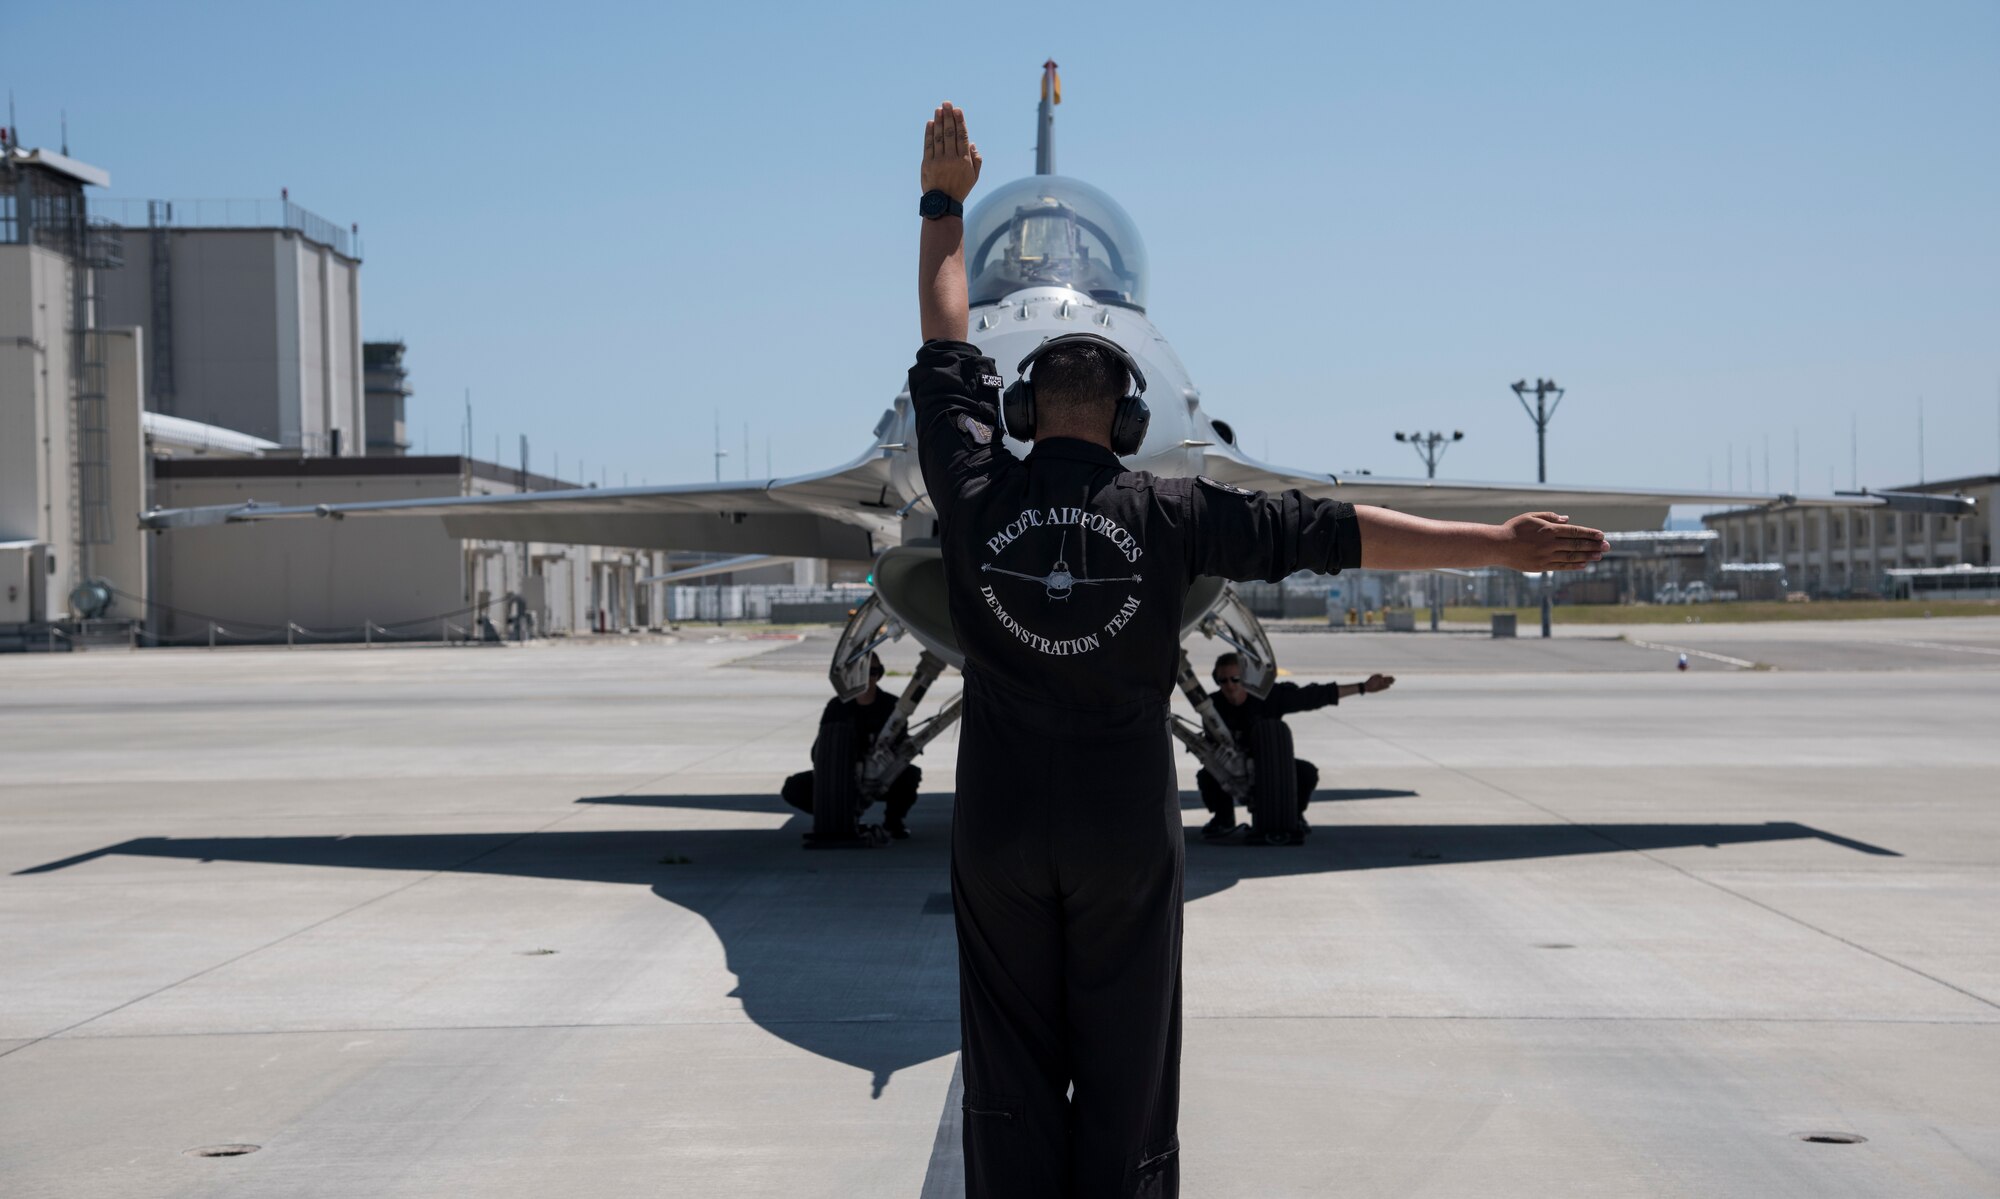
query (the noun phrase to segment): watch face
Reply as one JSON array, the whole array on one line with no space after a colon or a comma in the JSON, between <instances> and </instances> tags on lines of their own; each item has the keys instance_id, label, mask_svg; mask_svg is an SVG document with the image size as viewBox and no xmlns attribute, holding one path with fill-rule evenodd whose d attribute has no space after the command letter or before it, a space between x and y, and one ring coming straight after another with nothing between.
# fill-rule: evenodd
<instances>
[{"instance_id":1,"label":"watch face","mask_svg":"<svg viewBox=\"0 0 2000 1199\"><path fill-rule=\"evenodd\" d=\"M944 192L934 190L924 194L920 201L920 215L927 217L936 217L941 216L948 210L949 198Z\"/></svg>"}]
</instances>

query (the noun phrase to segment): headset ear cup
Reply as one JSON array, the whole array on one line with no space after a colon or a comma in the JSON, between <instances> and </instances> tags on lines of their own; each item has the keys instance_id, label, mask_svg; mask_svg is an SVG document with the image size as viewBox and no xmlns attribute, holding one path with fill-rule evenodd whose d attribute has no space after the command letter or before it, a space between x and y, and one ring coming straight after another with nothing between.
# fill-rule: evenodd
<instances>
[{"instance_id":1,"label":"headset ear cup","mask_svg":"<svg viewBox=\"0 0 2000 1199\"><path fill-rule=\"evenodd\" d=\"M1116 455L1127 456L1136 453L1143 443L1150 421L1150 410L1143 398L1135 394L1123 397L1117 403L1112 424L1111 447Z\"/></svg>"},{"instance_id":2,"label":"headset ear cup","mask_svg":"<svg viewBox=\"0 0 2000 1199\"><path fill-rule=\"evenodd\" d=\"M1019 378L1006 389L1003 396L1002 413L1006 434L1022 441L1032 441L1035 436L1035 410L1033 385L1026 377Z\"/></svg>"}]
</instances>

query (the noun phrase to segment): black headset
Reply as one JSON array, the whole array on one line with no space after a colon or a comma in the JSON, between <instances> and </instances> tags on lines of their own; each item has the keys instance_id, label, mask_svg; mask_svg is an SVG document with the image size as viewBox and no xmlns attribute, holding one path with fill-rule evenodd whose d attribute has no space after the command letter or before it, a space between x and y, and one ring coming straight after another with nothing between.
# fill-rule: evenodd
<instances>
[{"instance_id":1,"label":"black headset","mask_svg":"<svg viewBox=\"0 0 2000 1199\"><path fill-rule=\"evenodd\" d=\"M1116 402L1111 423L1110 444L1114 453L1123 456L1135 453L1143 442L1150 420L1150 411L1143 398L1146 380L1135 359L1121 346L1111 339L1090 333L1071 333L1045 340L1021 360L1017 368L1018 379L1006 389L1003 399L1003 414L1007 433L1018 439L1031 442L1036 436L1036 410L1035 391L1030 372L1035 362L1050 350L1068 344L1087 343L1108 351L1123 367L1130 377L1131 389Z\"/></svg>"}]
</instances>

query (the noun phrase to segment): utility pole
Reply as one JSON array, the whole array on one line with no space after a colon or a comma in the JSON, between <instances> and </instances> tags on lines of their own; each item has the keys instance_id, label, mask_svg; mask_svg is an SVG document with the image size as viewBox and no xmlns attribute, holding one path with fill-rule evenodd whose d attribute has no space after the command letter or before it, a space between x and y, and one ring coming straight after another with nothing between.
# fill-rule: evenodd
<instances>
[{"instance_id":1,"label":"utility pole","mask_svg":"<svg viewBox=\"0 0 2000 1199\"><path fill-rule=\"evenodd\" d=\"M1438 430L1427 433L1412 432L1408 433L1398 432L1394 434L1395 440L1411 445L1415 449L1427 467L1427 478L1435 479L1437 466L1448 446L1464 438L1463 431L1453 431L1448 437Z\"/></svg>"},{"instance_id":2,"label":"utility pole","mask_svg":"<svg viewBox=\"0 0 2000 1199\"><path fill-rule=\"evenodd\" d=\"M1525 380L1518 380L1510 386L1536 426L1538 453L1538 483L1546 483L1546 430L1565 392L1554 380L1538 378L1531 387ZM1548 572L1542 572L1541 633L1544 639L1552 637L1552 605ZM1529 409L1526 397L1530 391L1536 396L1535 406ZM1547 403L1549 395L1555 396L1554 403Z\"/></svg>"},{"instance_id":3,"label":"utility pole","mask_svg":"<svg viewBox=\"0 0 2000 1199\"><path fill-rule=\"evenodd\" d=\"M1924 402L1923 397L1919 395L1917 404L1918 480L1920 485L1927 482L1925 465L1924 424Z\"/></svg>"},{"instance_id":4,"label":"utility pole","mask_svg":"<svg viewBox=\"0 0 2000 1199\"><path fill-rule=\"evenodd\" d=\"M1565 392L1554 380L1538 378L1532 386L1524 380L1517 381L1510 386L1536 427L1538 450L1538 482L1546 483L1546 430ZM1530 392L1536 396L1535 406L1529 409L1526 397ZM1550 395L1555 396L1554 403L1547 402Z\"/></svg>"},{"instance_id":5,"label":"utility pole","mask_svg":"<svg viewBox=\"0 0 2000 1199\"><path fill-rule=\"evenodd\" d=\"M1440 431L1434 430L1428 433L1414 432L1407 433L1399 432L1394 433L1395 440L1411 445L1426 464L1427 478L1434 479L1438 463L1449 445L1463 439L1463 432L1455 430L1448 437ZM1441 623L1442 598L1438 578L1433 572L1426 581L1429 593L1430 623L1431 631L1438 631Z\"/></svg>"}]
</instances>

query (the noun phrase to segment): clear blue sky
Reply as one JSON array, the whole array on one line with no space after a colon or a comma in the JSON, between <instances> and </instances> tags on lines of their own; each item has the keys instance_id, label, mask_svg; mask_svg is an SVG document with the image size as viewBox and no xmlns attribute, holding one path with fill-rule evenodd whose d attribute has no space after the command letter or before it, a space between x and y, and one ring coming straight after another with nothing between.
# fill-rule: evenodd
<instances>
[{"instance_id":1,"label":"clear blue sky","mask_svg":"<svg viewBox=\"0 0 2000 1199\"><path fill-rule=\"evenodd\" d=\"M917 138L929 106L946 97L966 107L992 183L1031 172L1037 69L1046 56L1062 63L1058 166L1113 193L1139 222L1153 265L1150 313L1247 448L1299 467L1420 474L1396 428L1464 429L1442 473L1470 479L1532 479L1534 438L1506 383L1549 374L1571 390L1550 433L1553 480L1673 486L1723 484L1728 449L1789 488L1796 429L1808 488L1848 484L1850 416L1858 419L1862 482L1904 484L1918 475L1917 398L1925 400L1929 478L2000 471L2000 4L1980 3L1248 5L535 5L5 4L0 35L26 141L53 145L66 108L73 154L113 173L112 197L291 196L331 220L362 225L364 334L410 342L413 436L441 453L458 445L462 388L473 388L481 456L528 433L536 466L658 482L710 478L711 416L719 407L733 476L749 421L755 471L800 472L858 453L912 352Z\"/></svg>"}]
</instances>

